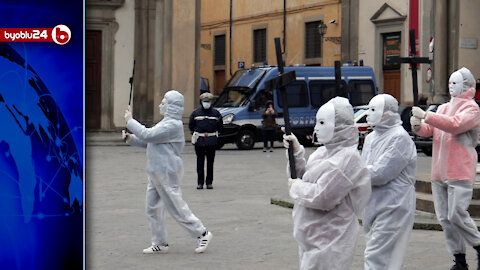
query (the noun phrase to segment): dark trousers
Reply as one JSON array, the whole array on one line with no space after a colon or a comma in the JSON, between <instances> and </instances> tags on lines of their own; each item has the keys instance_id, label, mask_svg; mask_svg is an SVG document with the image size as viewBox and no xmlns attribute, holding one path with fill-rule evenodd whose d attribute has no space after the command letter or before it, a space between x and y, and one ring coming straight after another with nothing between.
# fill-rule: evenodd
<instances>
[{"instance_id":1,"label":"dark trousers","mask_svg":"<svg viewBox=\"0 0 480 270\"><path fill-rule=\"evenodd\" d=\"M195 146L195 150L197 158L197 173L198 179L197 181L198 185L204 185L204 178L207 185L211 185L213 181L213 168L215 156L216 146L205 146L201 147L199 146ZM205 177L204 168L205 156L207 160L207 171L206 180Z\"/></svg>"},{"instance_id":2,"label":"dark trousers","mask_svg":"<svg viewBox=\"0 0 480 270\"><path fill-rule=\"evenodd\" d=\"M275 130L262 130L263 136L264 148L267 148L267 142L270 141L270 147L274 148L273 147L275 136Z\"/></svg>"}]
</instances>

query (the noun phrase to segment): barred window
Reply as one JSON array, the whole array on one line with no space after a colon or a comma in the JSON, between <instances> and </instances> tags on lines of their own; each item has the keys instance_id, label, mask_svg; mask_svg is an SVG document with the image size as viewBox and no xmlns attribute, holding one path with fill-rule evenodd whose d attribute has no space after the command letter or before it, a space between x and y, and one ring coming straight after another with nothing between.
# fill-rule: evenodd
<instances>
[{"instance_id":1,"label":"barred window","mask_svg":"<svg viewBox=\"0 0 480 270\"><path fill-rule=\"evenodd\" d=\"M266 61L266 29L258 29L253 31L253 46L254 46L253 50L254 54L253 59L254 57L254 62L257 63L261 62L262 63Z\"/></svg>"},{"instance_id":2,"label":"barred window","mask_svg":"<svg viewBox=\"0 0 480 270\"><path fill-rule=\"evenodd\" d=\"M318 58L322 57L322 38L319 32L319 26L324 22L320 21L315 21L313 22L309 22L305 23L305 58Z\"/></svg>"},{"instance_id":3,"label":"barred window","mask_svg":"<svg viewBox=\"0 0 480 270\"><path fill-rule=\"evenodd\" d=\"M225 46L225 35L216 35L214 39L214 65L216 66L220 66L225 65L226 57L225 58L226 53Z\"/></svg>"}]
</instances>

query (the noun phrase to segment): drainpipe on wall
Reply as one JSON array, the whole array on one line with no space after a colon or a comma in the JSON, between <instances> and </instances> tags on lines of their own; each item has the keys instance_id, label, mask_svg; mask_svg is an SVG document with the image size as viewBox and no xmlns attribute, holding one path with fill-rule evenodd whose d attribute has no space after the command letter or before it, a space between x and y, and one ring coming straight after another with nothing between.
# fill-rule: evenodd
<instances>
[{"instance_id":1,"label":"drainpipe on wall","mask_svg":"<svg viewBox=\"0 0 480 270\"><path fill-rule=\"evenodd\" d=\"M232 1L234 0L230 0L230 14L229 31L229 68L230 78L232 75Z\"/></svg>"},{"instance_id":2,"label":"drainpipe on wall","mask_svg":"<svg viewBox=\"0 0 480 270\"><path fill-rule=\"evenodd\" d=\"M283 50L282 54L285 54L286 50L286 0L284 0L284 4L283 17Z\"/></svg>"}]
</instances>

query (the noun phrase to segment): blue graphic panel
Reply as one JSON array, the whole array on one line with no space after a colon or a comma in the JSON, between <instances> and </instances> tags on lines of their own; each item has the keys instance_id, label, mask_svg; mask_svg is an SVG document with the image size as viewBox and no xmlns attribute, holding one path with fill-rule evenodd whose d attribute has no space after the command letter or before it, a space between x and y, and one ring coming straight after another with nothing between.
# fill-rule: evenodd
<instances>
[{"instance_id":1,"label":"blue graphic panel","mask_svg":"<svg viewBox=\"0 0 480 270\"><path fill-rule=\"evenodd\" d=\"M9 4L0 4L0 28L52 28L59 24L68 25L72 34L71 40L65 45L58 45L52 42L19 42L0 43L0 165L0 264L2 269L83 269L83 1L8 1Z\"/></svg>"}]
</instances>

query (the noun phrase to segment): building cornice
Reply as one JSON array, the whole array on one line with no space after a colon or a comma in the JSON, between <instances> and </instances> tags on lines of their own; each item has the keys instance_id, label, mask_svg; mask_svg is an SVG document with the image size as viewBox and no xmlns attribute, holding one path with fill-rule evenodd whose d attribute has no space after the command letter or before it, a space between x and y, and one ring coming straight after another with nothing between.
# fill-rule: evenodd
<instances>
[{"instance_id":1,"label":"building cornice","mask_svg":"<svg viewBox=\"0 0 480 270\"><path fill-rule=\"evenodd\" d=\"M403 14L394 8L389 5L390 4L384 3L370 19L371 22L375 24L387 23L398 22L402 22L406 20L407 16ZM396 16L394 17L382 19L381 16L387 9L393 11Z\"/></svg>"},{"instance_id":2,"label":"building cornice","mask_svg":"<svg viewBox=\"0 0 480 270\"><path fill-rule=\"evenodd\" d=\"M283 10L276 10L274 11L257 14L250 15L236 18L233 18L232 23L235 24L249 23L253 21L261 20L265 20L267 18L274 18L283 16ZM306 11L320 10L324 8L329 5L341 4L338 0L329 1L325 2L306 5L299 6L294 8L290 8L286 10L286 14L289 15L299 13ZM212 29L221 27L226 26L230 23L229 19L225 19L223 20L214 21L206 22L201 24L201 29L204 30Z\"/></svg>"},{"instance_id":3,"label":"building cornice","mask_svg":"<svg viewBox=\"0 0 480 270\"><path fill-rule=\"evenodd\" d=\"M106 8L115 9L120 7L124 5L125 1L126 0L86 0L85 3L86 7Z\"/></svg>"}]
</instances>

